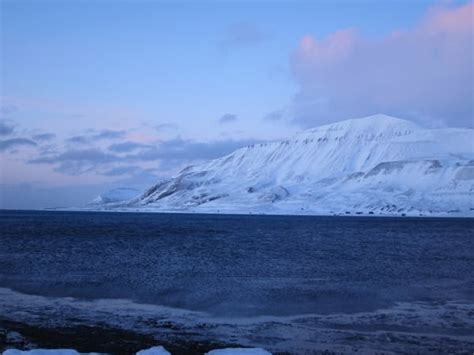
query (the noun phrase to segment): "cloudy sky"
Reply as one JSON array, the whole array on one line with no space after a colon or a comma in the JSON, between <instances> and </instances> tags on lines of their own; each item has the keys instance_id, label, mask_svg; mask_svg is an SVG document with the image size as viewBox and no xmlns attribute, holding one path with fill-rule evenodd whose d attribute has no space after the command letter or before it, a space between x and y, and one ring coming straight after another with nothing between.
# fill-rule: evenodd
<instances>
[{"instance_id":1,"label":"cloudy sky","mask_svg":"<svg viewBox=\"0 0 474 355\"><path fill-rule=\"evenodd\" d=\"M0 0L1 57L0 71L0 208L35 208L80 205L112 187L131 186L142 188L190 164L223 155L250 142L277 139L312 126L381 112L413 120L427 126L473 127L473 15L473 1L361 1L353 0L337 1L138 1L80 0L74 1Z\"/></svg>"}]
</instances>

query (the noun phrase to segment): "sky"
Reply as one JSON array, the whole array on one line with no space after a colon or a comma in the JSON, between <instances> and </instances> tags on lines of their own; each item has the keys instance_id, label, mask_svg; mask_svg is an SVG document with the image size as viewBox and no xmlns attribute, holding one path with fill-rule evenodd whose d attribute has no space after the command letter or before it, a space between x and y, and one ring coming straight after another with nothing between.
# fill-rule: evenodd
<instances>
[{"instance_id":1,"label":"sky","mask_svg":"<svg viewBox=\"0 0 474 355\"><path fill-rule=\"evenodd\" d=\"M45 208L83 205L100 193L113 188L127 186L142 189L175 173L186 166L221 156L253 142L279 139L304 129L341 120L383 113L412 120L428 127L474 127L474 64L473 57L474 5L473 1L375 0L276 1L264 0L220 1L0 0L0 208Z\"/></svg>"}]
</instances>

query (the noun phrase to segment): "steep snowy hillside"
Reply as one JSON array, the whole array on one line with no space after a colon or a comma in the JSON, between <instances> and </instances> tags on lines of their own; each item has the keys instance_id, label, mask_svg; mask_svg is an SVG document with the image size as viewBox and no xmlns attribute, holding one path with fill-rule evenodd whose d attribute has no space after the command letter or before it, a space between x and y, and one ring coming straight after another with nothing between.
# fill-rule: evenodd
<instances>
[{"instance_id":1,"label":"steep snowy hillside","mask_svg":"<svg viewBox=\"0 0 474 355\"><path fill-rule=\"evenodd\" d=\"M188 167L172 178L158 182L140 196L125 203L105 204L104 208L162 211L241 213L335 214L442 215L474 216L474 129L425 129L411 122L384 115L376 115L364 118L349 120L306 130L284 141L256 144L239 149L228 155L201 165Z\"/></svg>"}]
</instances>

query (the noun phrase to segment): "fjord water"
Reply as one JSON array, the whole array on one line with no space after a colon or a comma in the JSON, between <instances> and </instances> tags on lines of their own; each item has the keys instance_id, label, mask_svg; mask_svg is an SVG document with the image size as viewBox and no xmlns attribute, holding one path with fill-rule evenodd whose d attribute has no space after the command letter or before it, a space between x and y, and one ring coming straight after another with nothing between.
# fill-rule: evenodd
<instances>
[{"instance_id":1,"label":"fjord water","mask_svg":"<svg viewBox=\"0 0 474 355\"><path fill-rule=\"evenodd\" d=\"M367 312L391 306L398 302L441 302L455 301L474 302L474 219L326 217L215 215L174 214L2 211L0 215L0 286L22 293L52 297L73 297L84 300L103 299L129 299L136 302L204 312L217 317L290 316L295 315Z\"/></svg>"}]
</instances>

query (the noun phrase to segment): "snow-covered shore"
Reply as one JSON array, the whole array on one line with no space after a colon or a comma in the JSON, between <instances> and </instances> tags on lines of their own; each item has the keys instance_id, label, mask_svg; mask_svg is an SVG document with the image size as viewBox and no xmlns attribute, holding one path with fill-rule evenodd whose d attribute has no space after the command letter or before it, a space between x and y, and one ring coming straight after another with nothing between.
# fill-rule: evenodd
<instances>
[{"instance_id":1,"label":"snow-covered shore","mask_svg":"<svg viewBox=\"0 0 474 355\"><path fill-rule=\"evenodd\" d=\"M93 355L98 353L80 353L73 349L37 349L27 350L9 349L3 352L3 355L77 355L81 354L88 355ZM271 355L271 353L261 348L226 348L224 349L218 349L209 351L206 355ZM162 346L154 346L154 347L138 351L135 355L172 355Z\"/></svg>"},{"instance_id":2,"label":"snow-covered shore","mask_svg":"<svg viewBox=\"0 0 474 355\"><path fill-rule=\"evenodd\" d=\"M468 350L474 350L474 342L471 335L474 328L474 304L462 301L436 302L400 302L391 307L371 311L354 313L312 314L289 316L265 316L233 319L212 317L204 313L153 305L135 303L127 300L103 300L85 301L69 297L53 298L23 294L6 289L0 288L0 295L3 299L0 309L0 337L11 338L8 348L19 348L16 344L22 344L22 349L45 348L45 344L51 344L52 334L61 341L53 343L68 347L77 344L87 345L87 351L105 350L101 345L107 339L117 341L113 346L130 345L130 339L137 339L135 334L141 334L137 344L151 343L162 344L172 354L173 348L191 347L196 354L195 344L204 344L207 339L214 339L200 353L237 346L266 349L272 353L287 352L302 354L314 352L352 353L356 351L363 354L388 353L425 353L427 349L434 349L432 353L440 353L447 349L453 354L464 354ZM41 334L31 340L25 334ZM239 350L241 355L250 355L249 350ZM31 353L27 355L54 355L49 353ZM20 355L11 351L5 355ZM2 329L2 325L8 325L8 329ZM75 353L64 353L63 355L75 355Z\"/></svg>"}]
</instances>

